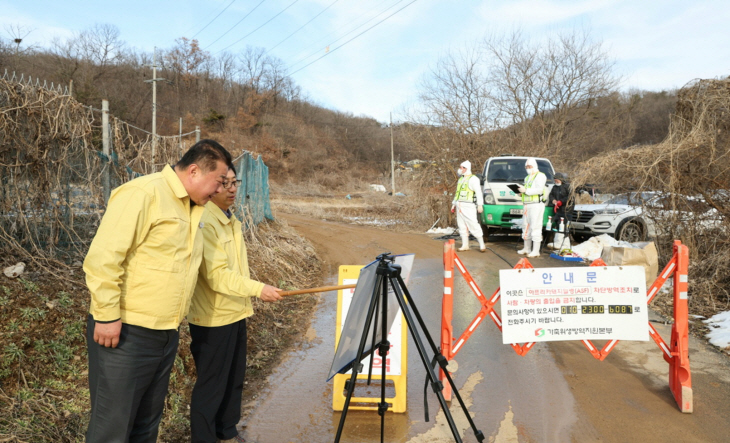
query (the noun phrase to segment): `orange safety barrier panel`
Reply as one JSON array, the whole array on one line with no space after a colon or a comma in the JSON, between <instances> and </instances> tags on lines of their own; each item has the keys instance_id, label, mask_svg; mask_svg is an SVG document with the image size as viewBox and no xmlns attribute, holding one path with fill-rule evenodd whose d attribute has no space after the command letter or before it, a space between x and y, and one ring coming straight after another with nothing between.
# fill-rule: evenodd
<instances>
[{"instance_id":1,"label":"orange safety barrier panel","mask_svg":"<svg viewBox=\"0 0 730 443\"><path fill-rule=\"evenodd\" d=\"M499 286L489 299L486 298L456 253L454 240L449 240L444 246L444 288L442 304L441 352L448 361L452 361L485 317L490 316L501 332L503 322L494 307L501 295ZM651 286L647 291L647 305L651 302L669 277L674 276L674 320L669 346L661 337L649 322L649 334L662 351L664 359L669 363L669 381L670 389L681 411L685 413L691 413L693 408L690 367L689 363L688 314L688 275L689 253L688 248L675 239L673 256ZM455 267L459 271L480 302L482 307L467 328L458 339L454 339L452 326L454 275ZM619 340L611 340L600 350L589 340L581 340L594 358L603 361L614 348ZM525 356L534 346L535 342L520 344L514 343L510 345L518 355ZM521 258L513 269L528 269L533 267L526 258ZM446 400L450 400L451 390L446 383L443 393ZM589 266L608 266L601 259L597 259ZM441 370L441 380L446 378Z\"/></svg>"}]
</instances>

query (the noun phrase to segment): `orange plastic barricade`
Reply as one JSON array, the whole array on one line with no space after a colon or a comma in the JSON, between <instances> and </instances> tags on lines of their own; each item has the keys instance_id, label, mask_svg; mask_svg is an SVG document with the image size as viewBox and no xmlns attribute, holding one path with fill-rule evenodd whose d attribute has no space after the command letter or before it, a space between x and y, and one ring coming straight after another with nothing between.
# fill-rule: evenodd
<instances>
[{"instance_id":1,"label":"orange plastic barricade","mask_svg":"<svg viewBox=\"0 0 730 443\"><path fill-rule=\"evenodd\" d=\"M500 288L496 289L490 298L486 298L456 253L454 240L449 240L444 247L444 290L442 304L441 351L447 360L452 361L485 317L489 316L502 332L502 320L494 308L500 297ZM649 322L648 326L650 335L663 353L663 358L669 363L669 381L670 389L682 413L692 413L693 407L690 367L689 363L688 312L688 275L689 255L688 248L675 239L673 256L651 286L647 290L647 305L652 301L667 279L673 276L674 290L674 323L672 327L670 343L665 342ZM459 271L480 302L482 307L467 328L458 339L454 339L452 326L454 275L455 267ZM600 351L590 340L581 340L594 358L603 361L614 348L619 340L609 340ZM510 345L518 355L525 356L536 343L531 342L522 344L514 343ZM528 269L533 267L526 258L521 258L513 269ZM448 401L451 397L450 386L445 382L443 394ZM607 266L603 260L597 259L589 266ZM440 376L443 381L445 377L442 371Z\"/></svg>"}]
</instances>

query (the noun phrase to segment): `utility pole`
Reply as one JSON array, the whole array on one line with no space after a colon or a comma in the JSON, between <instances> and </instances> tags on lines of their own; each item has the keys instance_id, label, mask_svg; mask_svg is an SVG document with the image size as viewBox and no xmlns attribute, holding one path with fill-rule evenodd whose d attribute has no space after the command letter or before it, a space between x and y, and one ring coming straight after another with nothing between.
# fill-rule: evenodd
<instances>
[{"instance_id":1,"label":"utility pole","mask_svg":"<svg viewBox=\"0 0 730 443\"><path fill-rule=\"evenodd\" d=\"M156 149L157 143L156 120L156 82L159 81L164 80L164 78L157 78L156 69L157 71L156 56L156 47L154 47L153 57L153 61L152 65L147 65L153 68L152 80L144 80L148 83L152 83L152 147L151 151L152 163L152 172L156 172Z\"/></svg>"},{"instance_id":2,"label":"utility pole","mask_svg":"<svg viewBox=\"0 0 730 443\"><path fill-rule=\"evenodd\" d=\"M394 151L393 134L392 115L392 111L390 114L390 122L391 144L391 178L392 192L392 196L395 196L395 191L394 168Z\"/></svg>"},{"instance_id":3,"label":"utility pole","mask_svg":"<svg viewBox=\"0 0 730 443\"><path fill-rule=\"evenodd\" d=\"M179 142L180 154L182 157L183 153L183 150L182 133L183 120L182 117L180 117L179 122Z\"/></svg>"},{"instance_id":4,"label":"utility pole","mask_svg":"<svg viewBox=\"0 0 730 443\"><path fill-rule=\"evenodd\" d=\"M104 201L106 205L109 199L111 187L110 184L110 173L109 169L111 165L110 155L111 156L109 129L109 104L108 100L102 100L102 137L104 161L103 169L102 180Z\"/></svg>"},{"instance_id":5,"label":"utility pole","mask_svg":"<svg viewBox=\"0 0 730 443\"><path fill-rule=\"evenodd\" d=\"M22 42L22 38L15 38L14 41L16 44L16 48L15 55L14 59L15 67L14 67L17 72L18 68L18 61L19 47Z\"/></svg>"}]
</instances>

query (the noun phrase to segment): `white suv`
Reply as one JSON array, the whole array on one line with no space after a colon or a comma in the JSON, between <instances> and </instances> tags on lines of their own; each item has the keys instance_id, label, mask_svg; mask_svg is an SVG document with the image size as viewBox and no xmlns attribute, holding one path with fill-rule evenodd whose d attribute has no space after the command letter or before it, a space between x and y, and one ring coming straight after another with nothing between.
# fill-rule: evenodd
<instances>
[{"instance_id":1,"label":"white suv","mask_svg":"<svg viewBox=\"0 0 730 443\"><path fill-rule=\"evenodd\" d=\"M656 237L660 227L683 224L692 224L703 229L718 228L721 219L716 210L712 208L700 197L695 197L655 192L633 192L616 196L602 204L577 204L568 217L571 222L571 232L577 240L581 241L590 236L608 234L619 240L630 242L644 241L648 238Z\"/></svg>"},{"instance_id":2,"label":"white suv","mask_svg":"<svg viewBox=\"0 0 730 443\"><path fill-rule=\"evenodd\" d=\"M593 235L608 234L619 240L631 242L644 241L649 236L654 236L653 225L648 218L641 217L644 207L659 196L655 193L651 192L639 193L620 194L601 204L580 204L575 206L572 212L568 215L571 231L578 242Z\"/></svg>"}]
</instances>

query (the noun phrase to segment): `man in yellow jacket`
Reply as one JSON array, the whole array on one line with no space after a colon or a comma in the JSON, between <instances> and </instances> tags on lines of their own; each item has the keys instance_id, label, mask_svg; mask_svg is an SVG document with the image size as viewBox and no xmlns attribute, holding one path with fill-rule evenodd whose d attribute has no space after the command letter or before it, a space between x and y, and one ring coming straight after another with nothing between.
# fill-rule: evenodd
<instances>
[{"instance_id":1,"label":"man in yellow jacket","mask_svg":"<svg viewBox=\"0 0 730 443\"><path fill-rule=\"evenodd\" d=\"M274 302L281 299L278 289L251 279L241 222L229 211L235 200L238 184L235 169L230 167L224 191L214 196L206 206L203 233L204 243L203 258L188 318L192 340L191 349L196 365L197 380L193 390L190 410L192 443L214 443L218 441L245 442L235 427L241 416L241 403L246 366L247 342L246 318L253 316L252 297L258 297L265 302Z\"/></svg>"},{"instance_id":2,"label":"man in yellow jacket","mask_svg":"<svg viewBox=\"0 0 730 443\"><path fill-rule=\"evenodd\" d=\"M166 166L163 171L135 179L115 189L111 195L104 215L84 262L87 285L91 294L90 312L87 323L87 335L91 413L86 439L87 443L156 442L171 370L177 353L179 325L188 312L202 256L203 205L223 189L228 169L232 161L230 154L214 140L201 140L192 147L174 167Z\"/></svg>"}]
</instances>

